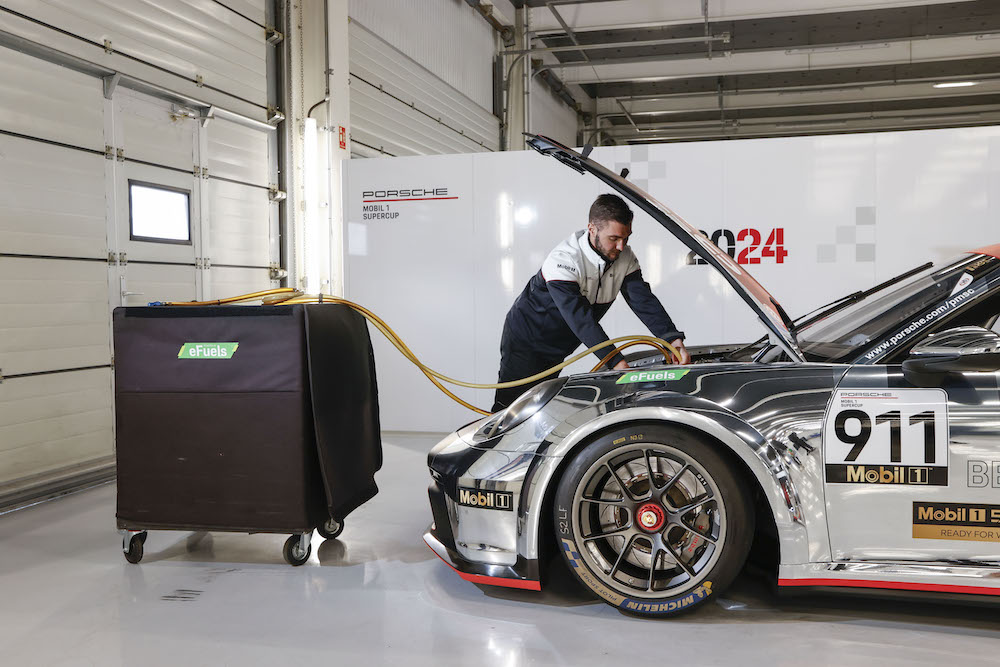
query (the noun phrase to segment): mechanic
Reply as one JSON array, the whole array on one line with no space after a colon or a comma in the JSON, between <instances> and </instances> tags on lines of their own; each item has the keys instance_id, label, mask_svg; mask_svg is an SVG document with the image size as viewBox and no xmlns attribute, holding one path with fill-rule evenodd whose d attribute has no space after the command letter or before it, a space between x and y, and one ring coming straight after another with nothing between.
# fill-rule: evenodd
<instances>
[{"instance_id":1,"label":"mechanic","mask_svg":"<svg viewBox=\"0 0 1000 667\"><path fill-rule=\"evenodd\" d=\"M642 275L638 260L628 244L633 213L623 199L613 194L603 194L596 198L590 209L587 229L576 232L550 252L538 273L532 277L507 314L502 334L499 382L512 381L533 375L560 363L581 343L588 348L610 339L599 323L620 291L632 310L655 336L672 344L681 355L681 363L690 363L690 356L683 343L684 334L678 330ZM496 391L493 412L504 409L525 391L548 378L543 378L531 383ZM615 370L629 368L620 352L609 361ZM602 359L614 349L609 345L596 351L596 356Z\"/></svg>"}]
</instances>

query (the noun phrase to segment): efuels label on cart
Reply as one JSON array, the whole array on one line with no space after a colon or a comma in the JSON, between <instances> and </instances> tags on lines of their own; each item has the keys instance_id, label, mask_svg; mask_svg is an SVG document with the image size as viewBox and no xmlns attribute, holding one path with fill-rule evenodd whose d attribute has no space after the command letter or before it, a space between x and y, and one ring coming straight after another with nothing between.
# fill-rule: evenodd
<instances>
[{"instance_id":1,"label":"efuels label on cart","mask_svg":"<svg viewBox=\"0 0 1000 667\"><path fill-rule=\"evenodd\" d=\"M192 342L183 344L178 354L178 359L231 359L234 355L239 345L239 342Z\"/></svg>"},{"instance_id":2,"label":"efuels label on cart","mask_svg":"<svg viewBox=\"0 0 1000 667\"><path fill-rule=\"evenodd\" d=\"M489 491L458 487L458 503L461 505L486 509L492 509L508 511L512 511L513 499L513 494L509 492L493 491Z\"/></svg>"}]
</instances>

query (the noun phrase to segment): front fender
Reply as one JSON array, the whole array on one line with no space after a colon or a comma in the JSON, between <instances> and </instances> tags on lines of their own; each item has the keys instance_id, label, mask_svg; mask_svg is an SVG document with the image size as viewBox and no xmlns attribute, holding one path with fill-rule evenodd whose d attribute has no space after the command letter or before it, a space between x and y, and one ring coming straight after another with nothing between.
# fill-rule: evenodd
<instances>
[{"instance_id":1,"label":"front fender","mask_svg":"<svg viewBox=\"0 0 1000 667\"><path fill-rule=\"evenodd\" d=\"M649 398L628 403L618 399L603 405L605 413L577 425L566 424L564 428L555 429L546 443L538 451L526 475L521 501L525 510L519 538L519 552L527 558L538 558L540 542L544 536L542 511L546 500L554 490L552 483L561 467L596 434L606 429L636 422L657 422L682 425L700 432L727 448L743 462L767 500L777 528L782 562L809 562L809 538L794 480L783 457L762 434L737 415L717 404L705 399L663 391L655 396L655 406Z\"/></svg>"}]
</instances>

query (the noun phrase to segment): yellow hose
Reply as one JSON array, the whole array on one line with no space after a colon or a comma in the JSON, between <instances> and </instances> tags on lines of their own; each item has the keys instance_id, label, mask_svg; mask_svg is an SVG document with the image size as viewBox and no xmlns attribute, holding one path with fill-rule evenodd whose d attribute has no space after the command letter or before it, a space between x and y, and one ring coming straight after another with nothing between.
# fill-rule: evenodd
<instances>
[{"instance_id":1,"label":"yellow hose","mask_svg":"<svg viewBox=\"0 0 1000 667\"><path fill-rule=\"evenodd\" d=\"M671 356L671 353L663 346L655 342L640 340L633 340L633 341L625 343L617 347L603 358L591 370L591 372L596 372L613 358L617 354L623 350L636 345L648 345L657 349L663 354L665 359ZM665 345L677 354L677 350L668 343ZM679 355L677 357L679 361Z\"/></svg>"},{"instance_id":2,"label":"yellow hose","mask_svg":"<svg viewBox=\"0 0 1000 667\"><path fill-rule=\"evenodd\" d=\"M448 377L424 365L395 332L379 317L366 308L348 300L328 295L305 295L292 288L280 288L216 300L199 302L163 302L169 306L202 306L219 305L259 299L267 305L324 304L328 303L345 305L360 313L394 345L400 353L412 363L439 389L451 398L471 410L487 416L492 413L476 407L463 400L443 386L439 380L459 386L477 389L499 389L520 386L551 375L607 345L628 341L623 345L617 347L591 371L596 371L621 350L637 344L648 344L661 350L665 356L669 353L679 360L681 355L670 343L651 336L633 335L618 337L591 347L557 365L531 376L516 381L488 384L472 383Z\"/></svg>"}]
</instances>

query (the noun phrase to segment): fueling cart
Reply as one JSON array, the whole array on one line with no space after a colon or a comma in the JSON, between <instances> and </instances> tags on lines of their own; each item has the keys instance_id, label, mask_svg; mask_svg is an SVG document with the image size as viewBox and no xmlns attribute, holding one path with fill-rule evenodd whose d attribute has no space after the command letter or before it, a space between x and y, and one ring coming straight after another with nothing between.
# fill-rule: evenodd
<instances>
[{"instance_id":1,"label":"fueling cart","mask_svg":"<svg viewBox=\"0 0 1000 667\"><path fill-rule=\"evenodd\" d=\"M313 530L330 539L340 534L348 514L378 493L374 477L382 462L374 357L365 319L349 308L337 304L258 306L159 306L116 308L114 315L117 482L117 526L123 533L123 552L130 563L140 562L148 530L216 531L290 534L284 548L285 561L297 566L309 560Z\"/></svg>"}]
</instances>

